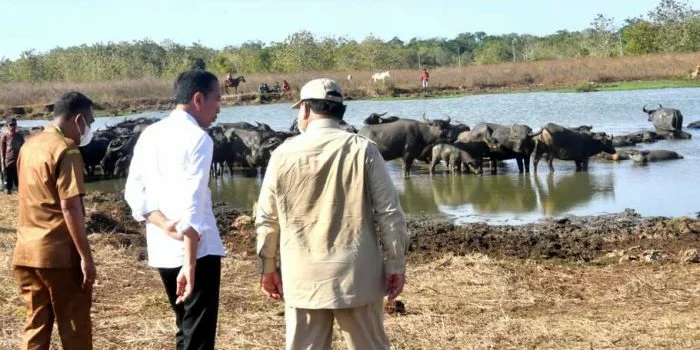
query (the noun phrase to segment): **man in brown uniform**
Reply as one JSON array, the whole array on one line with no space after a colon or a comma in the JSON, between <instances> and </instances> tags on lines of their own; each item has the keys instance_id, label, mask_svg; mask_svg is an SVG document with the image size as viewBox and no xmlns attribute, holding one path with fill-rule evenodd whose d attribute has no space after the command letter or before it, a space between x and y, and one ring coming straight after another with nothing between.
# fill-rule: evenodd
<instances>
[{"instance_id":1,"label":"man in brown uniform","mask_svg":"<svg viewBox=\"0 0 700 350\"><path fill-rule=\"evenodd\" d=\"M17 168L16 163L20 148L21 148L24 142L23 136L16 132L17 123L15 118L7 118L6 123L7 130L0 138L0 161L2 162L2 166L6 187L7 194L11 194L13 187L18 186Z\"/></svg>"},{"instance_id":2,"label":"man in brown uniform","mask_svg":"<svg viewBox=\"0 0 700 350\"><path fill-rule=\"evenodd\" d=\"M78 146L89 143L91 136L90 126L93 122L92 101L82 94L74 92L62 95L55 104L53 123L41 133L27 140L20 152L18 160L19 184L19 214L16 245L13 258L13 272L26 306L27 316L22 343L22 349L49 349L51 332L55 318L64 349L92 349L92 337L90 313L93 286L96 270L85 231L83 198L84 192L84 167Z\"/></svg>"},{"instance_id":3,"label":"man in brown uniform","mask_svg":"<svg viewBox=\"0 0 700 350\"><path fill-rule=\"evenodd\" d=\"M383 295L388 294L390 302L401 293L405 279L405 253L407 245L406 223L396 192L384 161L375 145L369 140L341 129L339 123L345 112L340 86L328 78L309 81L301 90L301 101L293 107L299 108L298 125L302 134L288 140L273 152L263 183L258 203L256 220L258 254L262 261L262 287L267 294L277 300L285 298L286 349L330 349L333 321L337 321L350 349L388 349L390 345L383 326ZM380 240L385 250L383 255L379 244Z\"/></svg>"}]
</instances>

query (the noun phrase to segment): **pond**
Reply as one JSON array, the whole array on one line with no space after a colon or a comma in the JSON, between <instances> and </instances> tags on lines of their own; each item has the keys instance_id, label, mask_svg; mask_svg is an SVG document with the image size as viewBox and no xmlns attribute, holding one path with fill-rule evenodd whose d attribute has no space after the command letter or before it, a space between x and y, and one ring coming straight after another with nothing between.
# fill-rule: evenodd
<instances>
[{"instance_id":1,"label":"pond","mask_svg":"<svg viewBox=\"0 0 700 350\"><path fill-rule=\"evenodd\" d=\"M458 222L484 221L492 223L524 223L551 216L576 215L593 215L622 211L629 207L644 215L662 215L666 216L693 215L700 210L700 190L695 182L700 172L700 131L686 130L693 135L693 140L669 140L637 146L641 149L667 149L679 152L685 159L651 164L647 166L636 166L630 161L614 163L592 159L588 173L576 173L573 162L555 162L555 173L549 174L545 163L541 163L539 174L518 174L514 161L507 161L506 167L497 175L472 176L428 175L426 166L419 167L408 180L400 175L400 162L394 161L388 163L404 209L408 212L443 213ZM436 99L371 101L349 101L345 120L359 128L364 118L371 112L381 112L418 119L425 112L429 118L450 117L471 126L483 121L505 124L519 123L528 125L537 130L548 121L567 126L592 125L596 131L619 134L652 129L641 109L644 104L659 104L680 109L684 113L685 125L700 118L700 88L669 89L581 93L555 93L547 92L465 96L457 98ZM288 103L224 108L216 122L255 121L267 123L276 129L288 129L296 114ZM225 201L233 205L249 208L256 199L261 181L259 177L234 170L234 175L211 181L214 200ZM151 112L126 117L98 118L97 126L113 124L126 118L166 116L169 112ZM88 188L106 191L119 191L123 186L123 179L91 183Z\"/></svg>"}]
</instances>

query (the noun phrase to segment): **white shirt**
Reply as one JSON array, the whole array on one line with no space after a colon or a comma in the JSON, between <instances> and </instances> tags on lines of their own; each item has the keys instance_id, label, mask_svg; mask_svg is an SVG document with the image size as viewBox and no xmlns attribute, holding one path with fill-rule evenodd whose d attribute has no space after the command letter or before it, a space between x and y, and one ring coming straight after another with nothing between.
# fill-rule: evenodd
<instances>
[{"instance_id":1,"label":"white shirt","mask_svg":"<svg viewBox=\"0 0 700 350\"><path fill-rule=\"evenodd\" d=\"M144 215L159 209L169 220L179 220L178 231L191 227L199 233L200 238L197 249L197 259L209 255L225 256L225 251L220 238L212 208L211 194L208 186L213 150L213 141L205 131L201 129L193 117L184 111L174 110L168 117L148 127L144 130L135 146L125 189L125 198L132 210L133 217L138 221L145 221ZM146 228L149 265L158 268L175 268L183 265L184 253L184 242L169 237L157 226L147 223Z\"/></svg>"}]
</instances>

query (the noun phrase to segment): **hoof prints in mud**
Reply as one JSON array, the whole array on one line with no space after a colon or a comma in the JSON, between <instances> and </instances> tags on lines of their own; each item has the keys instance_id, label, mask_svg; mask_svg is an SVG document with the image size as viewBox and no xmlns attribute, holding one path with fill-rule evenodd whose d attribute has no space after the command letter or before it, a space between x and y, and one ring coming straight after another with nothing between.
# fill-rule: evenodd
<instances>
[{"instance_id":1,"label":"hoof prints in mud","mask_svg":"<svg viewBox=\"0 0 700 350\"><path fill-rule=\"evenodd\" d=\"M411 240L410 249L414 259L429 259L438 258L446 252L461 255L477 252L496 256L538 259L549 259L553 258L580 261L590 261L603 256L608 252L631 247L653 248L671 252L675 254L700 243L700 222L694 219L684 218L669 219L660 217L644 218L631 211L625 213L591 217L576 217L545 221L521 226L492 226L482 223L469 224L464 226L456 226L443 219L437 219L427 216L415 217L408 221Z\"/></svg>"},{"instance_id":2,"label":"hoof prints in mud","mask_svg":"<svg viewBox=\"0 0 700 350\"><path fill-rule=\"evenodd\" d=\"M590 261L604 256L610 252L628 249L632 247L643 249L655 249L676 256L681 260L680 254L690 248L700 248L700 220L685 218L641 217L631 209L622 213L587 217L569 217L557 219L548 219L541 222L524 225L489 225L482 223L455 225L443 217L432 215L408 215L408 227L410 235L409 259L423 261L442 257L446 253L464 255L477 252L494 256L536 259L560 259L578 261ZM128 206L122 199L122 195L100 193L96 192L85 197L88 214L87 224L89 233L114 234L108 242L125 247L144 247L143 227L132 218ZM250 218L251 214L223 203L216 203L213 208L218 227L230 252L242 253L246 256L255 256L255 232ZM139 233L138 238L130 237L129 233Z\"/></svg>"}]
</instances>

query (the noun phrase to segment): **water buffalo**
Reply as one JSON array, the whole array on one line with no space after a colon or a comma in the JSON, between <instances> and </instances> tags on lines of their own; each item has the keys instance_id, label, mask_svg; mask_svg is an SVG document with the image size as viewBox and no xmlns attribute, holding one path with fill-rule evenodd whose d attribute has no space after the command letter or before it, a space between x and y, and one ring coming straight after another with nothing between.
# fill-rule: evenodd
<instances>
[{"instance_id":1,"label":"water buffalo","mask_svg":"<svg viewBox=\"0 0 700 350\"><path fill-rule=\"evenodd\" d=\"M127 177L130 165L134 153L130 153L125 155L121 157L115 162L114 167L114 176L118 178Z\"/></svg>"},{"instance_id":2,"label":"water buffalo","mask_svg":"<svg viewBox=\"0 0 700 350\"><path fill-rule=\"evenodd\" d=\"M83 161L87 175L91 177L94 176L95 167L100 164L106 154L107 150L110 140L106 138L101 136L102 137L94 137L88 145L79 148Z\"/></svg>"},{"instance_id":3,"label":"water buffalo","mask_svg":"<svg viewBox=\"0 0 700 350\"><path fill-rule=\"evenodd\" d=\"M630 153L629 157L636 163L642 163L662 161L670 160L683 159L683 157L676 152L672 151L664 150L644 150Z\"/></svg>"},{"instance_id":4,"label":"water buffalo","mask_svg":"<svg viewBox=\"0 0 700 350\"><path fill-rule=\"evenodd\" d=\"M364 127L357 133L375 142L384 159L388 161L402 157L403 163L402 167L404 176L409 176L413 160L420 159L425 150L442 140L447 141L452 139L450 124L450 117L446 120L427 120L423 114L424 122L408 119L401 118L394 122L386 124L368 125Z\"/></svg>"},{"instance_id":5,"label":"water buffalo","mask_svg":"<svg viewBox=\"0 0 700 350\"><path fill-rule=\"evenodd\" d=\"M250 150L243 140L238 136L234 129L230 129L225 131L225 135L227 142L227 147L228 147L225 160L230 171L234 164L238 164L242 166L247 164L246 155L250 153Z\"/></svg>"},{"instance_id":6,"label":"water buffalo","mask_svg":"<svg viewBox=\"0 0 700 350\"><path fill-rule=\"evenodd\" d=\"M509 126L490 123L479 123L470 131L469 138L472 142L476 142L480 141L491 145L495 143L498 147L491 147L492 151L490 156L492 161L492 173L496 173L496 166L495 162L500 160L515 159L520 173L524 172L529 173L530 167L530 156L534 149L534 142L531 128L525 125L515 124Z\"/></svg>"},{"instance_id":7,"label":"water buffalo","mask_svg":"<svg viewBox=\"0 0 700 350\"><path fill-rule=\"evenodd\" d=\"M671 108L665 108L659 104L659 109L647 109L645 104L642 110L648 115L648 121L652 122L655 128L659 130L671 132L678 132L682 130L683 116L679 110Z\"/></svg>"},{"instance_id":8,"label":"water buffalo","mask_svg":"<svg viewBox=\"0 0 700 350\"><path fill-rule=\"evenodd\" d=\"M267 131L253 130L244 130L232 128L231 131L240 139L247 149L245 153L245 160L249 167L254 168L259 166L264 167L269 159L271 151L278 146L285 140L295 134L291 132L283 132L271 130ZM239 152L240 147L236 145L232 145L234 152ZM232 141L232 134L229 134L228 140Z\"/></svg>"},{"instance_id":9,"label":"water buffalo","mask_svg":"<svg viewBox=\"0 0 700 350\"><path fill-rule=\"evenodd\" d=\"M602 152L594 156L597 158L610 161L616 161L629 160L632 153L637 152L636 150L632 150L628 149L626 150L617 150L617 152L613 154L609 154L604 152Z\"/></svg>"},{"instance_id":10,"label":"water buffalo","mask_svg":"<svg viewBox=\"0 0 700 350\"><path fill-rule=\"evenodd\" d=\"M432 158L429 170L430 174L433 174L436 166L441 160L444 160L450 172L454 174L461 172L461 165L464 164L473 172L478 174L482 173L481 168L481 162L478 163L469 153L451 144L440 143L433 146L432 149ZM476 169L478 165L479 170Z\"/></svg>"},{"instance_id":11,"label":"water buffalo","mask_svg":"<svg viewBox=\"0 0 700 350\"><path fill-rule=\"evenodd\" d=\"M633 133L625 135L614 136L612 141L613 147L626 147L633 146L639 143L652 143L667 138L662 134L651 131L644 131L642 132Z\"/></svg>"},{"instance_id":12,"label":"water buffalo","mask_svg":"<svg viewBox=\"0 0 700 350\"><path fill-rule=\"evenodd\" d=\"M118 176L115 170L118 162L123 165L125 161L121 158L130 157L133 153L134 148L141 134L141 130L136 130L139 132L135 132L128 136L123 136L111 141L108 146L104 157L101 162L101 166L103 170L103 175L108 176Z\"/></svg>"},{"instance_id":13,"label":"water buffalo","mask_svg":"<svg viewBox=\"0 0 700 350\"><path fill-rule=\"evenodd\" d=\"M217 177L223 175L223 168L226 158L228 151L228 141L226 136L224 127L218 125L209 128L207 132L213 142L213 151L211 168L210 172L212 176Z\"/></svg>"},{"instance_id":14,"label":"water buffalo","mask_svg":"<svg viewBox=\"0 0 700 350\"><path fill-rule=\"evenodd\" d=\"M588 171L588 158L601 152L612 154L617 153L612 144L612 136L609 137L601 133L581 133L552 123L548 123L538 132L534 134L535 138L534 163L534 169L537 173L537 165L543 154L546 154L550 172L554 172L553 163L553 159L556 158L562 160L572 160L576 162L576 171Z\"/></svg>"},{"instance_id":15,"label":"water buffalo","mask_svg":"<svg viewBox=\"0 0 700 350\"><path fill-rule=\"evenodd\" d=\"M351 133L358 133L358 130L352 125L348 123L343 120L339 120L338 122L343 130L344 130ZM297 123L298 123L297 119L295 118L292 123L292 124L289 129L290 132L294 134L299 134L299 131Z\"/></svg>"},{"instance_id":16,"label":"water buffalo","mask_svg":"<svg viewBox=\"0 0 700 350\"><path fill-rule=\"evenodd\" d=\"M371 125L388 123L396 121L400 118L399 117L393 116L388 117L384 118L383 116L387 114L389 112L384 112L386 113L379 114L375 113L371 113L364 121L365 126L366 125Z\"/></svg>"},{"instance_id":17,"label":"water buffalo","mask_svg":"<svg viewBox=\"0 0 700 350\"><path fill-rule=\"evenodd\" d=\"M232 128L244 130L270 131L274 131L269 125L264 123L260 123L256 121L257 126L247 122L220 123L216 125L225 128L223 129L228 129Z\"/></svg>"},{"instance_id":18,"label":"water buffalo","mask_svg":"<svg viewBox=\"0 0 700 350\"><path fill-rule=\"evenodd\" d=\"M570 129L579 132L589 132L591 131L593 127L592 126L582 125L581 126L573 127L568 128Z\"/></svg>"},{"instance_id":19,"label":"water buffalo","mask_svg":"<svg viewBox=\"0 0 700 350\"><path fill-rule=\"evenodd\" d=\"M468 125L461 123L451 124L451 132L453 136L452 142L460 140L459 139L461 134L462 135L469 135L471 129Z\"/></svg>"}]
</instances>

